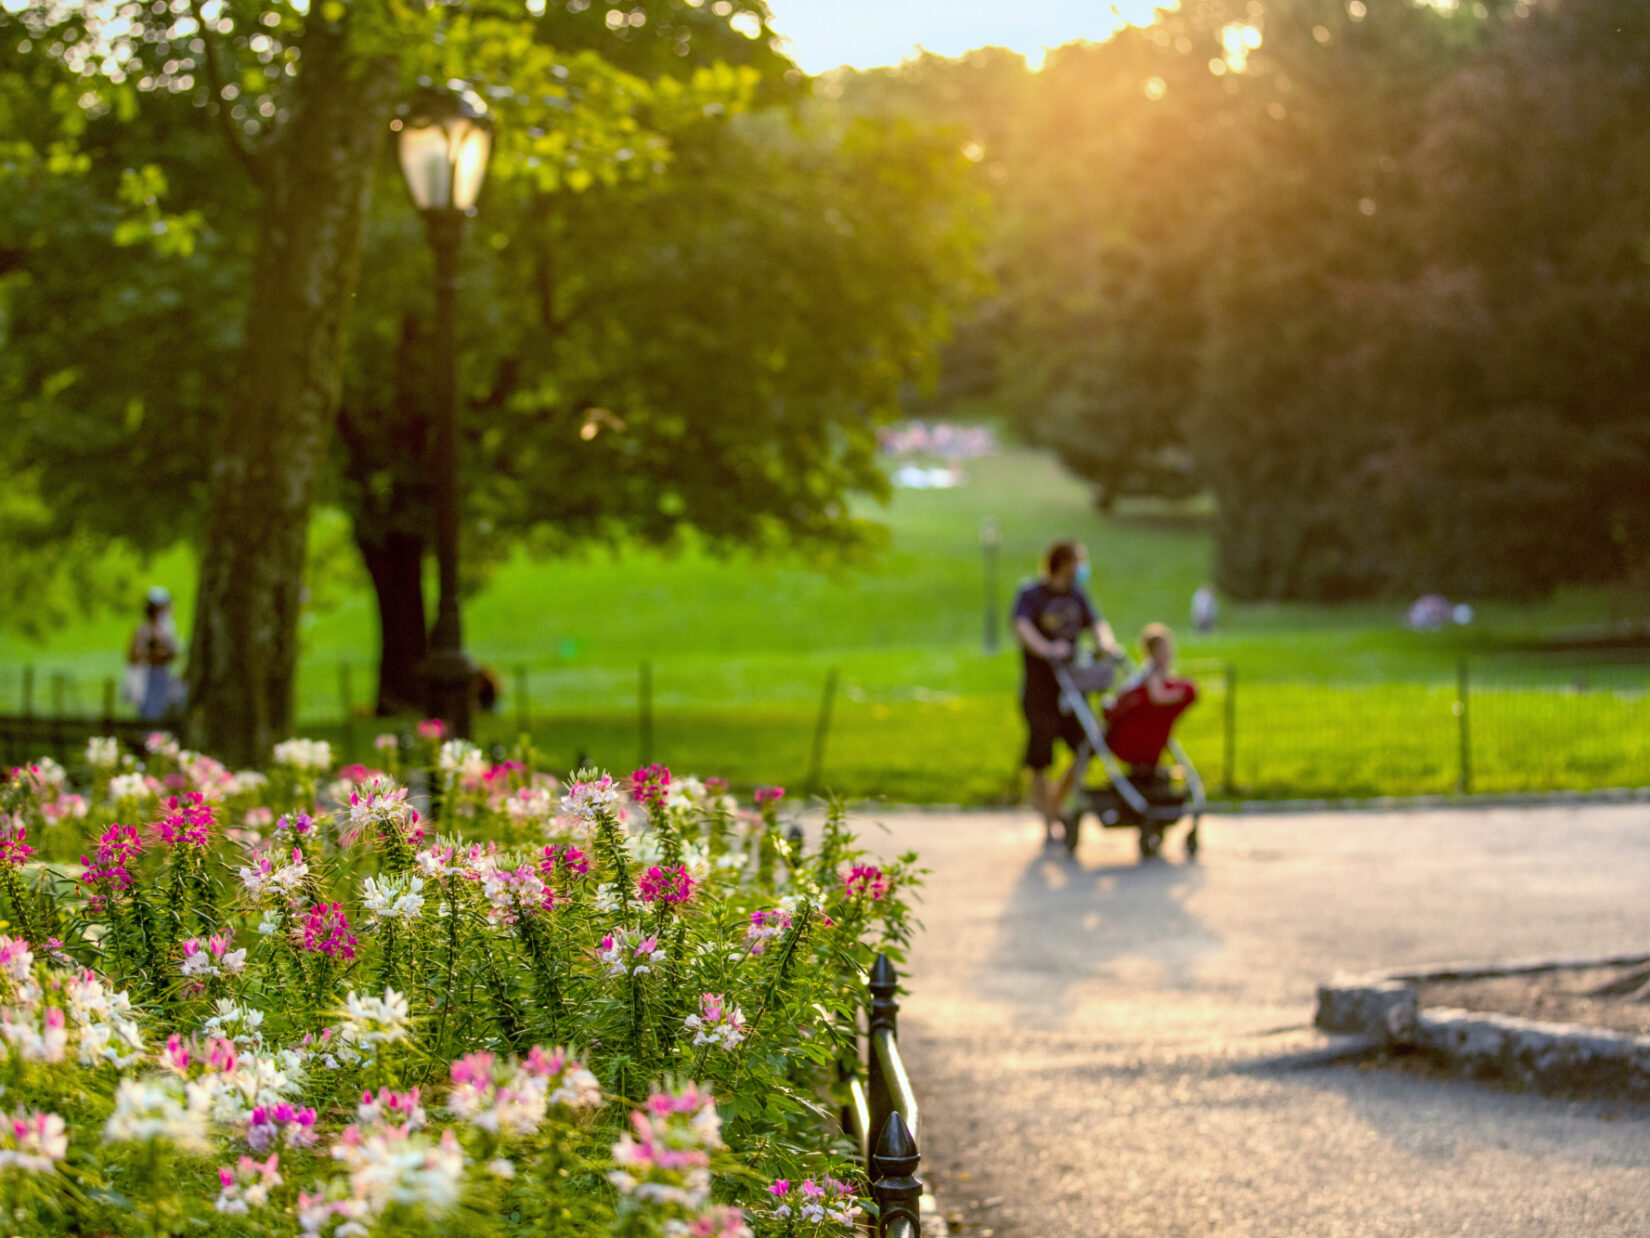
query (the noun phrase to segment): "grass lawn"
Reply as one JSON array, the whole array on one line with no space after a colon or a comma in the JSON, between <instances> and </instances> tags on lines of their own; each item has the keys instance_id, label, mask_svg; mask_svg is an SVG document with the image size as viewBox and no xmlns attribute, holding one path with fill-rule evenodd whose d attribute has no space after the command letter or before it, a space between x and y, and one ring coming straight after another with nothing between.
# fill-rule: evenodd
<instances>
[{"instance_id":1,"label":"grass lawn","mask_svg":"<svg viewBox=\"0 0 1650 1238\"><path fill-rule=\"evenodd\" d=\"M1205 517L1194 508L1139 504L1102 517L1080 484L1043 453L1011 449L965 466L970 484L950 490L902 491L882 513L890 544L869 565L830 575L794 562L598 554L579 561L511 560L465 608L467 648L505 679L500 715L484 722L489 738L514 739L524 683L535 741L551 759L571 763L577 754L620 768L639 757L638 666L652 665L653 758L682 769L798 785L808 769L822 689L833 668L841 677L824 754L824 784L855 796L947 803L990 803L1017 794L1020 727L1013 699L1019 664L1002 622L999 652L985 654L980 520L994 518L1003 530L1002 569L993 609L1000 617L1048 538L1064 533L1085 539L1096 565L1092 590L1125 641L1150 619L1164 619L1182 631L1182 657L1202 682L1205 701L1188 716L1182 735L1209 785L1228 784L1224 665L1236 673L1232 785L1259 797L1449 792L1461 777L1454 668L1464 654L1482 658L1541 631L1614 619L1610 595L1575 591L1538 605L1484 604L1473 626L1428 636L1401 629L1402 606L1227 605L1219 633L1197 638L1184 621L1191 592L1208 577L1211 548ZM1571 674L1500 673L1507 659L1484 659L1468 709L1474 790L1637 784L1645 779L1648 667ZM346 689L357 712L373 694L375 624L365 580L336 583L303 619L299 709L305 732L333 731ZM0 632L0 712L18 707L24 664L35 666L34 708L97 711L104 678L117 675L131 619L112 615L61 629L43 646ZM180 627L187 632L193 585L191 560L180 551L152 565L150 575L178 595ZM363 717L351 727L357 742L369 740L377 724ZM319 517L322 535L338 536L336 514Z\"/></svg>"}]
</instances>

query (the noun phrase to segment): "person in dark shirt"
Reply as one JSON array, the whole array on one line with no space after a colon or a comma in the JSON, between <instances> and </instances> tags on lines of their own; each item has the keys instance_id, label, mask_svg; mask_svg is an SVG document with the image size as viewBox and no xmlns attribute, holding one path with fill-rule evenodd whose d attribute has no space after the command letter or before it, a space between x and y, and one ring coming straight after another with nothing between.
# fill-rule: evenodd
<instances>
[{"instance_id":1,"label":"person in dark shirt","mask_svg":"<svg viewBox=\"0 0 1650 1238\"><path fill-rule=\"evenodd\" d=\"M1118 658L1122 653L1112 631L1085 591L1089 567L1085 548L1074 541L1063 539L1053 542L1046 553L1042 578L1021 588L1015 598L1011 622L1023 653L1021 703L1029 734L1024 763L1032 770L1032 802L1045 821L1045 844L1055 841L1054 824L1060 820L1060 807L1071 792L1075 766L1051 789L1048 776L1057 737L1075 752L1085 737L1076 718L1060 710L1060 691L1051 665L1070 660L1083 633L1091 631L1101 653Z\"/></svg>"}]
</instances>

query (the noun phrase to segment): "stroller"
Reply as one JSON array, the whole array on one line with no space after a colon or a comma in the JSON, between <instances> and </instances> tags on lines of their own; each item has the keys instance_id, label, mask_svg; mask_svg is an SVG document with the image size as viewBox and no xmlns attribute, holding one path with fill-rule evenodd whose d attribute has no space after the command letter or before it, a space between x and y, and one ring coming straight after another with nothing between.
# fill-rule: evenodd
<instances>
[{"instance_id":1,"label":"stroller","mask_svg":"<svg viewBox=\"0 0 1650 1238\"><path fill-rule=\"evenodd\" d=\"M1186 680L1170 680L1171 685L1187 688L1186 696L1170 705L1152 703L1144 682L1119 694L1104 712L1104 726L1090 704L1090 695L1110 685L1112 666L1098 663L1088 666L1055 665L1054 674L1061 690L1062 706L1077 718L1086 736L1076 755L1076 805L1065 818L1067 850L1075 852L1085 811L1092 811L1103 828L1136 828L1141 859L1158 857L1166 831L1190 813L1192 824L1183 841L1189 859L1199 850L1198 826L1207 801L1196 769L1172 734L1176 719L1196 700L1196 687ZM1105 786L1088 787L1085 780L1089 760L1097 758L1108 780ZM1160 764L1165 749L1173 757L1180 779Z\"/></svg>"}]
</instances>

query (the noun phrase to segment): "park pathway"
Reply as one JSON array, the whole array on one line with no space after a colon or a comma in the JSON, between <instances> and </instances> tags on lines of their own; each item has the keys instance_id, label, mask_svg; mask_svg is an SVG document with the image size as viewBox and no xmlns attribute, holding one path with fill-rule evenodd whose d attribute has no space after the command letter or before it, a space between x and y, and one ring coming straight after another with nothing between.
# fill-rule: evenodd
<instances>
[{"instance_id":1,"label":"park pathway","mask_svg":"<svg viewBox=\"0 0 1650 1238\"><path fill-rule=\"evenodd\" d=\"M1075 862L1040 852L1040 829L1026 813L892 814L878 850L917 848L931 873L920 914L926 926L911 956L900 1036L924 1107L924 1162L944 1209L980 1238L1158 1238L1162 1236L1604 1236L1650 1234L1650 1106L1574 1103L1333 1059L1328 1041L1309 1029L1316 983L1337 971L1367 971L1427 962L1639 950L1650 947L1650 805L1238 817L1205 821L1202 858L1188 866L1172 842L1168 862L1137 865L1131 834L1090 835Z\"/></svg>"}]
</instances>

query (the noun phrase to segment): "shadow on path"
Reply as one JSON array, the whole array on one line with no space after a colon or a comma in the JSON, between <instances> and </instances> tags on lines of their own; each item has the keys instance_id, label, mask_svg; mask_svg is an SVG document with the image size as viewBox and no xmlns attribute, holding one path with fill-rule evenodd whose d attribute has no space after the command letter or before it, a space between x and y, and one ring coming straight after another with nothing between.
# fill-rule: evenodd
<instances>
[{"instance_id":1,"label":"shadow on path","mask_svg":"<svg viewBox=\"0 0 1650 1238\"><path fill-rule=\"evenodd\" d=\"M1149 987L1188 990L1196 985L1198 960L1220 947L1222 939L1186 909L1186 901L1204 885L1205 874L1197 864L1156 861L1088 867L1053 849L1032 858L1021 873L999 918L992 952L975 979L980 996L1010 1005L1016 1025L1062 1023L1070 1012L1069 988L1129 968L1134 984L1145 978Z\"/></svg>"}]
</instances>

